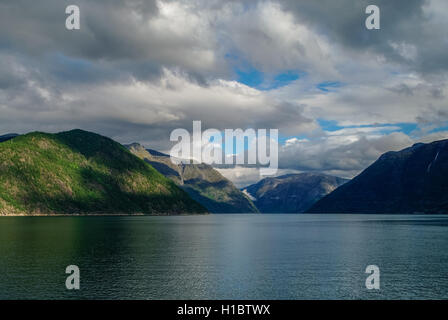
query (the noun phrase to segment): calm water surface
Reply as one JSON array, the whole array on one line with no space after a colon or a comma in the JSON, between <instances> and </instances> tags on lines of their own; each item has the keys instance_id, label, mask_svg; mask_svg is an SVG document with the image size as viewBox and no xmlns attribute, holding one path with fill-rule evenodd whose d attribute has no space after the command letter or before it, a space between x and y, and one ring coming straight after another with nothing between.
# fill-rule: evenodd
<instances>
[{"instance_id":1,"label":"calm water surface","mask_svg":"<svg viewBox=\"0 0 448 320\"><path fill-rule=\"evenodd\" d=\"M205 216L149 217L0 217L0 299L250 299L448 299L448 216L388 215L211 215ZM81 288L78 292L65 290L65 267L72 264L79 265L81 272ZM370 264L379 265L381 272L381 290L371 292L365 288L365 267Z\"/></svg>"}]
</instances>

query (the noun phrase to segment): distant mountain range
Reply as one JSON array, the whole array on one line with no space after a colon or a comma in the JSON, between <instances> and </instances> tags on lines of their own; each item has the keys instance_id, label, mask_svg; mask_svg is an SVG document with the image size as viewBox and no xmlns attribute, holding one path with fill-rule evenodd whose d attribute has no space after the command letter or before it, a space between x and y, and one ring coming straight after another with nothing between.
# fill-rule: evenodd
<instances>
[{"instance_id":1,"label":"distant mountain range","mask_svg":"<svg viewBox=\"0 0 448 320\"><path fill-rule=\"evenodd\" d=\"M448 213L448 139L427 144L419 143L398 152L387 152L355 178L349 181L338 177L314 173L292 174L264 179L240 190L211 166L204 164L173 164L169 156L155 150L147 149L136 143L125 147L109 138L81 130L74 130L57 134L49 134L37 132L24 135L10 134L0 136L0 215L23 214L152 214L211 213L364 213Z\"/></svg>"},{"instance_id":2,"label":"distant mountain range","mask_svg":"<svg viewBox=\"0 0 448 320\"><path fill-rule=\"evenodd\" d=\"M251 196L258 210L263 213L302 213L311 207L317 201L334 190L349 180L328 175L312 173L302 173L298 174L292 174L276 177L269 177L262 180L241 190Z\"/></svg>"},{"instance_id":3,"label":"distant mountain range","mask_svg":"<svg viewBox=\"0 0 448 320\"><path fill-rule=\"evenodd\" d=\"M352 180L337 189L313 205L308 212L315 213L448 213L448 140L442 140L427 144L419 143L398 152L388 152L384 154L374 163Z\"/></svg>"},{"instance_id":4,"label":"distant mountain range","mask_svg":"<svg viewBox=\"0 0 448 320\"><path fill-rule=\"evenodd\" d=\"M172 214L188 213L208 213L204 207L192 199L174 183L142 160L132 154L120 144L108 138L92 133L80 130L73 130L56 134L49 134L37 132L15 137L0 143L0 215L22 214L26 215L49 214Z\"/></svg>"},{"instance_id":5,"label":"distant mountain range","mask_svg":"<svg viewBox=\"0 0 448 320\"><path fill-rule=\"evenodd\" d=\"M184 190L195 200L201 204L213 213L258 213L257 209L250 199L242 192L234 186L232 182L227 179L211 166L206 164L175 164L171 162L170 156L151 149L146 149L137 143L125 146L135 155L144 160L153 167L168 178L175 182L178 186Z\"/></svg>"}]
</instances>

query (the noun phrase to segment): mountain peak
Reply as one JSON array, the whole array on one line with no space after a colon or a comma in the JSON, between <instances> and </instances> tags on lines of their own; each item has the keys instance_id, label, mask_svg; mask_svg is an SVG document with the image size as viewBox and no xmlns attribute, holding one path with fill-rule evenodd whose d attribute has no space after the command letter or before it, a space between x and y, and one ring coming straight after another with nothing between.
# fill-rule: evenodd
<instances>
[{"instance_id":1,"label":"mountain peak","mask_svg":"<svg viewBox=\"0 0 448 320\"><path fill-rule=\"evenodd\" d=\"M11 143L0 143L0 161L3 165L0 174L0 214L71 214L75 213L90 214L152 214L205 213L206 209L190 198L187 194L145 162L132 154L119 143L101 135L81 130L73 130L54 134L35 132L20 136Z\"/></svg>"},{"instance_id":2,"label":"mountain peak","mask_svg":"<svg viewBox=\"0 0 448 320\"><path fill-rule=\"evenodd\" d=\"M196 164L186 163L176 164L172 162L170 156L155 150L129 146L127 146L130 151L148 163L165 176L173 181L190 195L195 200L200 203L213 213L253 213L258 212L251 200L241 191L234 186L232 182L227 179L211 166L207 164Z\"/></svg>"},{"instance_id":3,"label":"mountain peak","mask_svg":"<svg viewBox=\"0 0 448 320\"><path fill-rule=\"evenodd\" d=\"M379 159L353 179L316 203L309 211L315 213L412 213L416 212L435 213L446 213L448 209L448 160L448 140L440 140L428 144L422 143L415 144L411 147L399 151L385 153Z\"/></svg>"},{"instance_id":4,"label":"mountain peak","mask_svg":"<svg viewBox=\"0 0 448 320\"><path fill-rule=\"evenodd\" d=\"M296 174L288 174L276 177L270 177L263 179L257 183L242 189L243 191L255 199L255 204L260 211L264 213L302 213L318 200L335 189L339 186L347 181L346 179L313 172L305 172Z\"/></svg>"}]
</instances>

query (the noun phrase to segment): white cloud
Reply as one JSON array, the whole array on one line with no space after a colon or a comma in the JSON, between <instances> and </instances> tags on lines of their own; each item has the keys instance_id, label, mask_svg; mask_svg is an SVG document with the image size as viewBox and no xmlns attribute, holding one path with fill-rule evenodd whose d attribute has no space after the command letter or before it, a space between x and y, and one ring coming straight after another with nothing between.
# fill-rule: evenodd
<instances>
[{"instance_id":1,"label":"white cloud","mask_svg":"<svg viewBox=\"0 0 448 320\"><path fill-rule=\"evenodd\" d=\"M414 45L408 43L402 42L398 43L393 41L390 41L390 46L401 56L405 59L411 61L415 61L417 57L418 51L417 47Z\"/></svg>"},{"instance_id":2,"label":"white cloud","mask_svg":"<svg viewBox=\"0 0 448 320\"><path fill-rule=\"evenodd\" d=\"M337 121L339 125L343 126L406 123L420 122L439 112L447 112L448 99L444 94L447 90L445 83L432 84L413 74L405 76L398 76L387 79L380 83L365 85L350 84L342 87L333 92L313 94L303 99L298 98L295 102L305 105L305 114L310 117Z\"/></svg>"},{"instance_id":3,"label":"white cloud","mask_svg":"<svg viewBox=\"0 0 448 320\"><path fill-rule=\"evenodd\" d=\"M259 169L257 168L252 168L237 166L233 168L217 168L218 171L225 177L233 182L237 188L242 188L257 182L261 179ZM293 173L298 173L302 172L297 170L291 169L279 169L277 175L283 175Z\"/></svg>"},{"instance_id":4,"label":"white cloud","mask_svg":"<svg viewBox=\"0 0 448 320\"><path fill-rule=\"evenodd\" d=\"M0 123L4 131L16 131L23 130L27 127L36 130L52 126L54 130L70 129L75 126L95 131L100 127L103 134L110 135L120 140L129 139L152 143L154 147L166 149L169 144L169 133L176 128L183 128L192 131L192 120L202 120L203 130L210 128L222 129L229 128L280 128L296 132L305 132L310 127L315 126L314 122L302 116L302 109L297 106L286 104L259 91L233 81L220 80L214 81L207 85L202 85L190 79L187 74L170 70L164 68L163 75L159 81L145 82L135 79L125 82L92 84L81 86L64 86L46 87L34 79L32 73L26 76L24 91L21 95L11 96L0 90L0 104L3 108ZM33 113L33 117L24 117L25 110ZM25 122L24 129L20 127L20 121ZM101 122L106 122L109 126L103 127Z\"/></svg>"},{"instance_id":5,"label":"white cloud","mask_svg":"<svg viewBox=\"0 0 448 320\"><path fill-rule=\"evenodd\" d=\"M307 25L296 22L292 14L283 10L278 3L266 1L257 3L253 8L248 9L238 6L220 22L225 26L224 32L229 47L263 72L274 73L284 70L307 70L311 69L315 72L329 74L333 73L331 48L327 40L322 36L312 31Z\"/></svg>"}]
</instances>

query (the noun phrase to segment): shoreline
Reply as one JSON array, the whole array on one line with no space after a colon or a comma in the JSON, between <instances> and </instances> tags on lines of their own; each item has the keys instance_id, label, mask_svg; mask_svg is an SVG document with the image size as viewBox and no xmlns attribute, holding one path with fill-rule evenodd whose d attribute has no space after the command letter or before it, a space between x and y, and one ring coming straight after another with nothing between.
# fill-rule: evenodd
<instances>
[{"instance_id":1,"label":"shoreline","mask_svg":"<svg viewBox=\"0 0 448 320\"><path fill-rule=\"evenodd\" d=\"M211 214L209 213L188 213L170 214L160 213L148 214L136 213L138 214L119 213L113 214L115 213L77 213L75 214L14 214L0 215L0 218L7 217L89 217L87 216L98 217L100 216L105 217L109 217L132 216L140 216L138 217L145 216L196 216L200 215L202 216Z\"/></svg>"},{"instance_id":2,"label":"shoreline","mask_svg":"<svg viewBox=\"0 0 448 320\"><path fill-rule=\"evenodd\" d=\"M447 216L447 213L260 213L256 214L252 213L183 213L154 213L150 214L136 213L84 213L62 214L53 214L51 213L45 214L39 213L41 214L0 214L0 219L4 217L90 217L113 217L136 216L140 217L145 216L196 216L219 215L232 215L236 214L259 215L302 215L306 216L313 215L325 215L329 216L336 215L362 215L366 216L379 215L388 215L399 216L403 215L426 216Z\"/></svg>"}]
</instances>

